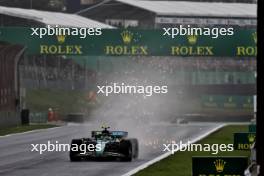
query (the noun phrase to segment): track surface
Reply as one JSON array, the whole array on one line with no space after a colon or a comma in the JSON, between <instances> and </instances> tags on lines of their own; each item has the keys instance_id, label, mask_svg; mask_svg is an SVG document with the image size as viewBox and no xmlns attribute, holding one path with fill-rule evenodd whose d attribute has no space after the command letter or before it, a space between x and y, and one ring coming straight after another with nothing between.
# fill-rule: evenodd
<instances>
[{"instance_id":1,"label":"track surface","mask_svg":"<svg viewBox=\"0 0 264 176\"><path fill-rule=\"evenodd\" d=\"M144 131L136 130L135 137L139 138L140 148L139 158L131 162L107 161L69 162L68 152L46 152L41 155L39 153L29 151L32 149L31 144L43 143L47 144L48 139L49 140L54 143L57 141L60 143L70 143L72 138L89 137L91 130L96 130L95 125L70 125L57 128L22 134L17 134L5 137L0 137L0 175L3 176L78 176L119 176L164 153L162 150L162 144L169 140L175 140L175 142L190 140L218 126L220 124L206 123L194 123L183 125L165 124L153 125Z\"/></svg>"}]
</instances>

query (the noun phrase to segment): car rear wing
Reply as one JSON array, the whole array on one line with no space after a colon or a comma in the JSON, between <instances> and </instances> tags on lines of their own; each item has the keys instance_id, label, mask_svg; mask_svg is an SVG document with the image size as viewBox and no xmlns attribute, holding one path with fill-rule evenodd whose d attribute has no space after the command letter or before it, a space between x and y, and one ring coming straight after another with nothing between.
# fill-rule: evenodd
<instances>
[{"instance_id":1,"label":"car rear wing","mask_svg":"<svg viewBox=\"0 0 264 176\"><path fill-rule=\"evenodd\" d=\"M124 131L109 131L111 136L118 138L125 137L129 136L128 135L128 132ZM96 138L101 136L102 135L102 131L92 131L92 137L96 137Z\"/></svg>"},{"instance_id":2,"label":"car rear wing","mask_svg":"<svg viewBox=\"0 0 264 176\"><path fill-rule=\"evenodd\" d=\"M119 138L123 137L127 137L128 136L128 132L124 131L111 131L111 135Z\"/></svg>"}]
</instances>

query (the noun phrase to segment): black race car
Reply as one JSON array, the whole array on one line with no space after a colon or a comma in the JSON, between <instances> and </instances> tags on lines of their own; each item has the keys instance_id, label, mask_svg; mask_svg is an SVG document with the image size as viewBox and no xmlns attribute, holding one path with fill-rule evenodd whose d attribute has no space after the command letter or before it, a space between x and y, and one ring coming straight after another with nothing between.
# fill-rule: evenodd
<instances>
[{"instance_id":1,"label":"black race car","mask_svg":"<svg viewBox=\"0 0 264 176\"><path fill-rule=\"evenodd\" d=\"M109 127L101 127L104 129L101 131L92 131L92 136L89 138L73 139L71 143L70 156L70 161L75 161L97 159L105 159L107 158L118 159L122 161L132 161L132 159L136 159L138 156L138 140L134 138L127 138L128 132L122 131L108 131Z\"/></svg>"}]
</instances>

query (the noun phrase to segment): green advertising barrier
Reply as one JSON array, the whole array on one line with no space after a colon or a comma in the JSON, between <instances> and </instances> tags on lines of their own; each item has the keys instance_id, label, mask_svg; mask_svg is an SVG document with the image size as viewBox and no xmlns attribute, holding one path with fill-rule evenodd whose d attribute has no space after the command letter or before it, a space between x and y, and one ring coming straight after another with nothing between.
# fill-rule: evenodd
<instances>
[{"instance_id":1,"label":"green advertising barrier","mask_svg":"<svg viewBox=\"0 0 264 176\"><path fill-rule=\"evenodd\" d=\"M82 36L72 36L62 35L58 36L54 35L50 36L46 35L41 38L36 35L31 35L34 31L29 28L7 27L0 29L0 41L11 42L9 43L25 45L27 49L26 53L32 55L72 55L115 56L210 56L223 57L227 56L234 57L256 57L257 53L257 49L256 45L257 41L257 37L256 30L246 29L234 29L234 35L230 36L220 36L217 38L212 38L212 36L205 36L187 35L177 36L174 38L168 35L164 35L165 30L147 30L125 29L102 29L102 35L87 36L86 38L79 38Z\"/></svg>"},{"instance_id":2,"label":"green advertising barrier","mask_svg":"<svg viewBox=\"0 0 264 176\"><path fill-rule=\"evenodd\" d=\"M248 165L248 158L243 156L239 157L211 157L207 156L209 157L192 157L192 176L244 176L244 172L246 169Z\"/></svg>"},{"instance_id":3,"label":"green advertising barrier","mask_svg":"<svg viewBox=\"0 0 264 176\"><path fill-rule=\"evenodd\" d=\"M256 124L251 124L247 127L249 128L249 132L257 133L256 132Z\"/></svg>"},{"instance_id":4,"label":"green advertising barrier","mask_svg":"<svg viewBox=\"0 0 264 176\"><path fill-rule=\"evenodd\" d=\"M253 109L253 96L234 96L216 95L202 95L201 99L202 105L203 107L208 108L216 108L233 109Z\"/></svg>"},{"instance_id":5,"label":"green advertising barrier","mask_svg":"<svg viewBox=\"0 0 264 176\"><path fill-rule=\"evenodd\" d=\"M255 141L256 133L250 132L245 132L241 133L234 133L234 149L237 150L250 150L251 146L254 142Z\"/></svg>"},{"instance_id":6,"label":"green advertising barrier","mask_svg":"<svg viewBox=\"0 0 264 176\"><path fill-rule=\"evenodd\" d=\"M216 70L214 71L195 71L191 72L192 82L193 85L202 85L207 84L205 85L212 84L225 84L228 82L227 79L230 76L232 76L234 83L241 84L255 84L256 82L255 72L253 71L241 72L243 71L220 71Z\"/></svg>"},{"instance_id":7,"label":"green advertising barrier","mask_svg":"<svg viewBox=\"0 0 264 176\"><path fill-rule=\"evenodd\" d=\"M47 113L41 112L30 112L30 118L29 116L30 120L30 123L47 123L48 119L48 117Z\"/></svg>"}]
</instances>

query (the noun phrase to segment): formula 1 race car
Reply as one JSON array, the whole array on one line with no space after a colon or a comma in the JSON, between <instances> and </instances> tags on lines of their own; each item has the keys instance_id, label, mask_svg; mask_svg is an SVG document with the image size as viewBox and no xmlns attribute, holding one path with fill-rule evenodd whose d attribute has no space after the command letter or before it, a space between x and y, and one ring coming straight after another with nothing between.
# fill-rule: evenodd
<instances>
[{"instance_id":1,"label":"formula 1 race car","mask_svg":"<svg viewBox=\"0 0 264 176\"><path fill-rule=\"evenodd\" d=\"M136 159L138 156L138 143L137 139L133 138L129 139L127 138L128 132L122 131L108 131L109 127L101 127L104 129L101 131L92 131L91 138L73 139L71 143L70 154L70 160L73 161L87 160L98 159L118 159L122 161L132 161L132 159Z\"/></svg>"}]
</instances>

